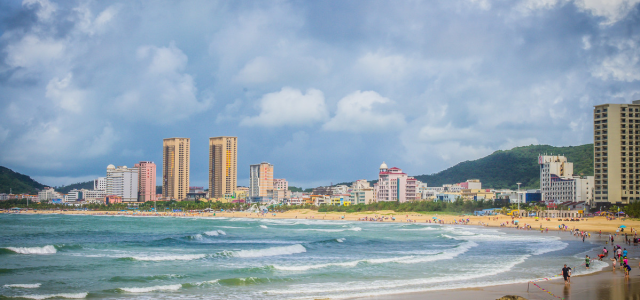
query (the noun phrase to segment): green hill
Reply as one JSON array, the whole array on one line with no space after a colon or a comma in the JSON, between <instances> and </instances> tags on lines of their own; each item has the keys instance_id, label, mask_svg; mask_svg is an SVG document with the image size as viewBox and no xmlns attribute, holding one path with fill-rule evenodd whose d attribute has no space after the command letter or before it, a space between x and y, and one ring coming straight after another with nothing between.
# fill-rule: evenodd
<instances>
[{"instance_id":1,"label":"green hill","mask_svg":"<svg viewBox=\"0 0 640 300\"><path fill-rule=\"evenodd\" d=\"M482 186L488 188L517 188L517 181L522 183L521 188L539 188L539 176L538 154L545 154L563 155L574 164L574 173L578 175L593 176L593 144L586 145L563 147L555 147L547 145L534 145L519 147L504 151L500 150L480 159L462 162L450 168L434 174L414 176L418 180L425 182L430 186L440 186L447 184L463 182L469 179L478 179L482 182Z\"/></svg>"},{"instance_id":2,"label":"green hill","mask_svg":"<svg viewBox=\"0 0 640 300\"><path fill-rule=\"evenodd\" d=\"M84 189L93 190L94 186L94 182L92 181L86 181L88 182L84 182L76 183L64 186L56 187L55 188L56 191L62 193L62 194L66 194L70 191L74 189Z\"/></svg>"},{"instance_id":3,"label":"green hill","mask_svg":"<svg viewBox=\"0 0 640 300\"><path fill-rule=\"evenodd\" d=\"M5 167L0 166L0 193L9 193L10 191L15 194L29 193L30 194L36 194L38 190L42 190L45 186L37 182L30 177L26 175L15 172Z\"/></svg>"}]
</instances>

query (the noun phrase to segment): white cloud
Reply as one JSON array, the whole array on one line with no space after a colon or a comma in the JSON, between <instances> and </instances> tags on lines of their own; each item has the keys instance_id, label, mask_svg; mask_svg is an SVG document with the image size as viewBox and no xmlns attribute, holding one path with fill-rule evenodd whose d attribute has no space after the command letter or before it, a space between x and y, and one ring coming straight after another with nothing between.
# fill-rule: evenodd
<instances>
[{"instance_id":1,"label":"white cloud","mask_svg":"<svg viewBox=\"0 0 640 300\"><path fill-rule=\"evenodd\" d=\"M25 7L38 9L36 14L40 20L46 21L50 20L52 15L57 11L57 5L47 0L23 0L22 5Z\"/></svg>"},{"instance_id":2,"label":"white cloud","mask_svg":"<svg viewBox=\"0 0 640 300\"><path fill-rule=\"evenodd\" d=\"M634 41L629 40L620 42L614 45L618 51L617 53L604 58L600 65L595 67L592 71L592 75L605 80L612 79L619 81L633 82L634 81L640 80L640 51Z\"/></svg>"},{"instance_id":3,"label":"white cloud","mask_svg":"<svg viewBox=\"0 0 640 300\"><path fill-rule=\"evenodd\" d=\"M308 125L326 120L328 116L328 112L325 103L324 95L321 91L314 89L309 89L304 95L300 90L287 87L283 87L281 91L267 94L260 99L258 105L260 109L260 115L251 117L245 117L239 124L243 126L256 126L275 127L291 125L296 126Z\"/></svg>"},{"instance_id":4,"label":"white cloud","mask_svg":"<svg viewBox=\"0 0 640 300\"><path fill-rule=\"evenodd\" d=\"M640 0L575 0L574 3L580 9L590 12L593 16L603 17L607 20L601 23L603 25L610 25L617 22L627 16L630 11L640 2Z\"/></svg>"},{"instance_id":5,"label":"white cloud","mask_svg":"<svg viewBox=\"0 0 640 300\"><path fill-rule=\"evenodd\" d=\"M33 34L29 34L24 36L21 40L16 43L10 43L5 49L7 56L5 62L11 67L36 68L40 69L46 67L56 60L63 58L66 48L64 42L55 40L49 37L41 38Z\"/></svg>"},{"instance_id":6,"label":"white cloud","mask_svg":"<svg viewBox=\"0 0 640 300\"><path fill-rule=\"evenodd\" d=\"M355 92L343 98L338 102L336 115L321 127L325 130L334 131L361 132L368 131L382 131L398 129L406 124L402 114L395 112L382 112L381 106L388 106L395 103L389 99L384 97L373 91L355 91Z\"/></svg>"},{"instance_id":7,"label":"white cloud","mask_svg":"<svg viewBox=\"0 0 640 300\"><path fill-rule=\"evenodd\" d=\"M60 79L56 77L52 79L49 82L46 88L46 97L53 99L58 106L68 112L79 113L83 112L83 106L85 99L85 92L71 86L72 74L68 73L64 78Z\"/></svg>"},{"instance_id":8,"label":"white cloud","mask_svg":"<svg viewBox=\"0 0 640 300\"><path fill-rule=\"evenodd\" d=\"M170 47L143 46L138 48L137 53L141 71L132 78L136 84L116 98L114 105L120 115L127 116L134 119L142 119L156 123L170 123L187 118L191 115L204 112L209 109L213 102L211 97L204 97L199 101L198 96L198 90L192 76L183 72L188 61L187 56L171 42Z\"/></svg>"}]
</instances>

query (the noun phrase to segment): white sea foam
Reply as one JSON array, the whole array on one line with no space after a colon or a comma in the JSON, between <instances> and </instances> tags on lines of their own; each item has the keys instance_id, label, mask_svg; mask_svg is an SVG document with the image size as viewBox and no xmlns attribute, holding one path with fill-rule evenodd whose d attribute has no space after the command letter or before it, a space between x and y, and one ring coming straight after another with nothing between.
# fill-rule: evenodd
<instances>
[{"instance_id":1,"label":"white sea foam","mask_svg":"<svg viewBox=\"0 0 640 300\"><path fill-rule=\"evenodd\" d=\"M120 290L131 293L146 293L156 291L175 291L179 290L182 286L181 284L174 284L176 285L155 286L150 287L132 288L120 288Z\"/></svg>"},{"instance_id":2,"label":"white sea foam","mask_svg":"<svg viewBox=\"0 0 640 300\"><path fill-rule=\"evenodd\" d=\"M539 255L547 253L561 250L565 249L568 245L569 244L561 241L552 241L549 243L539 244L536 246L540 248L533 249L532 254L535 255Z\"/></svg>"},{"instance_id":3,"label":"white sea foam","mask_svg":"<svg viewBox=\"0 0 640 300\"><path fill-rule=\"evenodd\" d=\"M336 239L337 242L342 243L345 241L345 238L340 238Z\"/></svg>"},{"instance_id":4,"label":"white sea foam","mask_svg":"<svg viewBox=\"0 0 640 300\"><path fill-rule=\"evenodd\" d=\"M360 263L378 264L391 263L399 263L408 264L429 262L452 259L468 251L472 248L477 246L478 244L474 242L468 241L452 249L452 250L443 252L436 255L420 256L412 255L387 258L367 259L356 260L354 261L330 263L307 265L297 265L291 266L273 265L274 268L278 270L291 271L306 271L310 270L336 266L337 267L355 267Z\"/></svg>"},{"instance_id":5,"label":"white sea foam","mask_svg":"<svg viewBox=\"0 0 640 300\"><path fill-rule=\"evenodd\" d=\"M319 229L315 228L303 229L298 229L296 230L303 231L309 231L328 232L335 232L354 231L360 231L363 229L359 227L350 227L352 228L340 229Z\"/></svg>"},{"instance_id":6,"label":"white sea foam","mask_svg":"<svg viewBox=\"0 0 640 300\"><path fill-rule=\"evenodd\" d=\"M225 233L223 230L214 230L212 231L208 231L203 233L208 236L213 236L226 235L226 231Z\"/></svg>"},{"instance_id":7,"label":"white sea foam","mask_svg":"<svg viewBox=\"0 0 640 300\"><path fill-rule=\"evenodd\" d=\"M203 236L201 234L197 234L190 237L193 239L196 240L203 240Z\"/></svg>"},{"instance_id":8,"label":"white sea foam","mask_svg":"<svg viewBox=\"0 0 640 300\"><path fill-rule=\"evenodd\" d=\"M232 252L231 256L247 258L260 257L295 254L302 253L306 252L306 248L298 243L294 245L278 247L274 247L262 249L242 250Z\"/></svg>"},{"instance_id":9,"label":"white sea foam","mask_svg":"<svg viewBox=\"0 0 640 300\"><path fill-rule=\"evenodd\" d=\"M199 286L203 285L212 284L218 283L219 279L214 279L216 280L204 281L195 283L195 285Z\"/></svg>"},{"instance_id":10,"label":"white sea foam","mask_svg":"<svg viewBox=\"0 0 640 300\"><path fill-rule=\"evenodd\" d=\"M165 261L186 260L194 260L201 259L206 257L206 255L202 254L192 254L190 255L178 255L156 256L131 256L133 259L141 261Z\"/></svg>"},{"instance_id":11,"label":"white sea foam","mask_svg":"<svg viewBox=\"0 0 640 300\"><path fill-rule=\"evenodd\" d=\"M377 294L383 290L409 286L432 284L454 281L458 282L463 280L467 280L496 275L510 270L518 264L523 263L530 255L520 256L505 264L499 265L493 268L488 268L481 272L476 272L469 274L463 274L403 280L377 280L365 283L356 281L352 282L328 283L321 283L304 284L288 286L287 289L266 291L267 294L308 294L321 293L327 297L334 298L334 296L327 296L327 293L366 291L370 293ZM356 297L362 295L352 295Z\"/></svg>"},{"instance_id":12,"label":"white sea foam","mask_svg":"<svg viewBox=\"0 0 640 300\"><path fill-rule=\"evenodd\" d=\"M55 247L51 245L46 245L48 246L40 247L5 247L5 249L7 249L16 253L23 254L37 254L42 255L51 254L55 254L57 251Z\"/></svg>"},{"instance_id":13,"label":"white sea foam","mask_svg":"<svg viewBox=\"0 0 640 300\"><path fill-rule=\"evenodd\" d=\"M262 228L266 229L269 228L265 225L258 225Z\"/></svg>"},{"instance_id":14,"label":"white sea foam","mask_svg":"<svg viewBox=\"0 0 640 300\"><path fill-rule=\"evenodd\" d=\"M438 230L437 228L431 227L424 227L422 228L404 228L398 229L396 230L403 231L431 231Z\"/></svg>"},{"instance_id":15,"label":"white sea foam","mask_svg":"<svg viewBox=\"0 0 640 300\"><path fill-rule=\"evenodd\" d=\"M88 294L89 293L83 292L85 293L62 293L58 294L40 295L21 295L18 297L23 298L34 299L38 300L52 298L62 298L75 299L79 299L86 298Z\"/></svg>"},{"instance_id":16,"label":"white sea foam","mask_svg":"<svg viewBox=\"0 0 640 300\"><path fill-rule=\"evenodd\" d=\"M6 288L28 288L26 289L39 288L41 285L41 283L36 283L34 284L7 284L3 286Z\"/></svg>"}]
</instances>

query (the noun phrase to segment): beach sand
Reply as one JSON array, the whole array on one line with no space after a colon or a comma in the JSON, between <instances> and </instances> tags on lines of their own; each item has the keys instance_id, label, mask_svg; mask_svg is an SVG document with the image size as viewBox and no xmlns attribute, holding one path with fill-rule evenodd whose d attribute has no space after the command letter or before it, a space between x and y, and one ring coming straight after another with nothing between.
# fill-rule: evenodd
<instances>
[{"instance_id":1,"label":"beach sand","mask_svg":"<svg viewBox=\"0 0 640 300\"><path fill-rule=\"evenodd\" d=\"M269 213L264 215L255 213L239 212L216 212L215 217L229 217L279 219L301 219L358 221L367 217L382 216L390 218L384 222L406 223L410 220L419 223L431 222L435 216L446 224L451 224L460 219L470 219L468 225L498 227L503 223L510 223L506 228L516 228L510 224L513 219L509 216L464 216L451 213L417 213L413 212L401 213L389 211L361 212L357 213L321 212L305 209L300 210L293 210L275 214ZM613 220L608 220L604 217L585 218L580 221L558 221L558 219L542 219L537 221L531 217L516 218L521 228L525 224L531 225L534 231L541 227L550 231L557 230L559 225L564 224L571 229L575 228L597 234L601 230L603 234L608 233L615 233L622 224L627 227L622 233L630 234L632 229L640 228L640 220L624 218ZM134 214L141 216L206 217L214 217L213 213L171 213L159 211L158 213L140 212ZM134 212L69 211L31 211L27 213L45 214L50 213L73 214L90 214L133 215ZM391 221L391 217L395 217L396 221Z\"/></svg>"},{"instance_id":2,"label":"beach sand","mask_svg":"<svg viewBox=\"0 0 640 300\"><path fill-rule=\"evenodd\" d=\"M360 298L359 299L387 300L394 299L406 300L421 299L498 299L506 295L516 295L528 299L582 299L586 300L605 299L640 299L640 268L637 268L640 255L639 247L628 246L630 262L632 269L630 279L625 279L623 270L611 271L611 261L604 259L610 265L601 271L590 274L572 277L572 283L566 287L562 278L535 282L541 287L548 290L551 294L541 290L532 284L522 283L452 290L443 290ZM344 213L332 212L322 213L311 210L293 210L274 214L261 214L241 212L223 212L209 213L167 213L163 212L153 213L80 211L37 211L28 213L45 214L53 213L64 214L99 214L178 217L214 217L239 218L284 219L335 220L356 221L378 216L390 217L385 222L405 223L409 222L424 223L436 217L449 225L462 218L471 220L467 225L508 228L516 234L519 230L512 225L505 227L500 224L513 221L512 217L504 216L481 217L475 216L460 216L448 213L399 213L391 211L384 211L353 213ZM520 227L525 224L531 225L535 231L541 227L553 231L558 230L558 225L564 224L571 228L577 228L591 233L592 237L589 241L611 248L604 243L609 233L615 233L621 225L627 226L625 233L630 233L632 229L640 227L640 221L628 219L608 220L604 217L593 217L578 222L551 220L538 220L528 218L518 218ZM590 256L597 259L597 253L593 252ZM564 238L576 238L567 233ZM615 242L622 245L620 237ZM397 220L391 221L392 215ZM601 229L602 237L598 234ZM559 273L562 266L558 266Z\"/></svg>"}]
</instances>

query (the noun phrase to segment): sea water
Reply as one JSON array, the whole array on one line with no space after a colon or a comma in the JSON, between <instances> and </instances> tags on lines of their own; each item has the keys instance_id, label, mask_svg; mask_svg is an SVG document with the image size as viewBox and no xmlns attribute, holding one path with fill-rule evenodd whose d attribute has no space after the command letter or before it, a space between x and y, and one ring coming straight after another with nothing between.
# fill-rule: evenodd
<instances>
[{"instance_id":1,"label":"sea water","mask_svg":"<svg viewBox=\"0 0 640 300\"><path fill-rule=\"evenodd\" d=\"M585 252L595 257L596 245L571 237L568 233L528 231L470 226L440 225L423 223L331 221L299 219L196 218L110 216L0 214L0 296L36 299L57 298L123 298L146 299L200 298L227 299L298 299L343 298L515 283L559 275L563 264L573 267L575 274L598 271L608 264L596 260L588 271L583 265Z\"/></svg>"}]
</instances>

